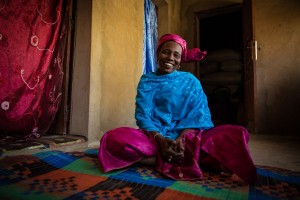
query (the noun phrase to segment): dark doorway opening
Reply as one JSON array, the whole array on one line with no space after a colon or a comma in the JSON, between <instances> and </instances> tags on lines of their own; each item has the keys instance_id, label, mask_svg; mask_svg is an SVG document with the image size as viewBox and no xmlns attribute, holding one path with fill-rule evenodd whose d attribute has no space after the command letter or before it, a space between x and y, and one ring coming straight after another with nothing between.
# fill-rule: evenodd
<instances>
[{"instance_id":1,"label":"dark doorway opening","mask_svg":"<svg viewBox=\"0 0 300 200\"><path fill-rule=\"evenodd\" d=\"M241 125L245 125L244 112L244 101L245 97L244 92L244 84L243 77L244 71L243 62L243 20L242 5L236 5L225 8L222 8L199 13L198 15L199 21L199 41L200 49L208 51L207 57L200 62L199 75L202 86L207 96L209 105L211 112L213 121L215 125L227 123Z\"/></svg>"}]
</instances>

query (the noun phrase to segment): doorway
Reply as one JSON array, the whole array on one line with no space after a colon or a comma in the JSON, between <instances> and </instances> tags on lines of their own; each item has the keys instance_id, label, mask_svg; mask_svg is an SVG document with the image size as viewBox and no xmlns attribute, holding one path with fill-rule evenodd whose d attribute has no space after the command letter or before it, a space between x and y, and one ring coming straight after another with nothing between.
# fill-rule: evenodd
<instances>
[{"instance_id":1,"label":"doorway","mask_svg":"<svg viewBox=\"0 0 300 200\"><path fill-rule=\"evenodd\" d=\"M243 8L242 4L236 4L234 5L201 12L196 14L199 20L199 30L197 30L199 34L199 48L208 52L207 56L200 63L199 72L198 76L208 99L209 106L211 111L212 119L215 125L224 124L233 124L245 126L246 125L245 112L244 70L243 43Z\"/></svg>"}]
</instances>

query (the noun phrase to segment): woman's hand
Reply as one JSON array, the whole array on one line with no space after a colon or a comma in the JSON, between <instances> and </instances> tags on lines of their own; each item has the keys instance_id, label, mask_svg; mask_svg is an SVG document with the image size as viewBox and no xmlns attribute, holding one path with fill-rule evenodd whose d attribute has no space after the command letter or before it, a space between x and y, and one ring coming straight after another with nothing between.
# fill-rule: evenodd
<instances>
[{"instance_id":1,"label":"woman's hand","mask_svg":"<svg viewBox=\"0 0 300 200\"><path fill-rule=\"evenodd\" d=\"M174 151L176 151L176 152L184 154L184 146L182 140L183 136L188 132L196 130L194 129L183 129L178 137L177 137L175 141L175 145L173 147Z\"/></svg>"},{"instance_id":2,"label":"woman's hand","mask_svg":"<svg viewBox=\"0 0 300 200\"><path fill-rule=\"evenodd\" d=\"M175 143L173 147L173 149L177 152L185 153L184 152L184 146L182 140L182 135L181 135L177 137L175 141Z\"/></svg>"},{"instance_id":3,"label":"woman's hand","mask_svg":"<svg viewBox=\"0 0 300 200\"><path fill-rule=\"evenodd\" d=\"M160 134L155 134L157 133L153 134L157 136L155 136L155 141L156 141L159 147L159 151L163 159L164 160L170 162L178 160L182 158L183 156L183 152L179 152L175 150L177 149L173 147L176 146L176 141L170 140L172 139L165 138Z\"/></svg>"}]
</instances>

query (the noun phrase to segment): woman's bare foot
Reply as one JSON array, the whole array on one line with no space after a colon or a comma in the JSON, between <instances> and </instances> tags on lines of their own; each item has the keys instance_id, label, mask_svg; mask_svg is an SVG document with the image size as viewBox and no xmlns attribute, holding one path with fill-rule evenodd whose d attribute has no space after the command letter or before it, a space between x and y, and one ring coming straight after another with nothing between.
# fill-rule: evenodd
<instances>
[{"instance_id":1,"label":"woman's bare foot","mask_svg":"<svg viewBox=\"0 0 300 200\"><path fill-rule=\"evenodd\" d=\"M154 166L156 162L156 157L146 157L142 159L138 162L144 165L150 166Z\"/></svg>"}]
</instances>

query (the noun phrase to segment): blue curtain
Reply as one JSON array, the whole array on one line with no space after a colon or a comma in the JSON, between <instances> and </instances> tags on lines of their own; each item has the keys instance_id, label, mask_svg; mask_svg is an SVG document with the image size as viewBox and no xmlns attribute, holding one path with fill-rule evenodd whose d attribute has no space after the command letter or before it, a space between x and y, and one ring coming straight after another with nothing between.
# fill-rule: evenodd
<instances>
[{"instance_id":1,"label":"blue curtain","mask_svg":"<svg viewBox=\"0 0 300 200\"><path fill-rule=\"evenodd\" d=\"M150 0L144 0L144 27L143 36L144 34L143 41L144 44L143 49L143 74L149 73L155 71L157 67L156 62L156 55L155 50L156 50L158 34L157 31L157 18L156 9L154 3Z\"/></svg>"}]
</instances>

